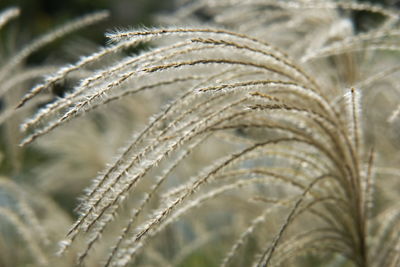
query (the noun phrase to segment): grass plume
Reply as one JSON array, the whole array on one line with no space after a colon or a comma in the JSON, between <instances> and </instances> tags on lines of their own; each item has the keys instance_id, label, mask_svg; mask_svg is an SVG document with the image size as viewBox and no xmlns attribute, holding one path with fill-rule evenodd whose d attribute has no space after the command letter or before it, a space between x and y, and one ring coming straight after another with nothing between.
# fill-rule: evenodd
<instances>
[{"instance_id":1,"label":"grass plume","mask_svg":"<svg viewBox=\"0 0 400 267\"><path fill-rule=\"evenodd\" d=\"M387 183L398 189L398 180L378 170L397 169L398 143L375 129L374 124L389 132L397 121L398 109L397 64L399 45L398 38L399 12L391 8L345 1L273 1L199 0L190 1L175 13L182 23L195 26L182 26L148 29L118 30L107 34L109 45L58 70L23 96L17 107L27 105L57 83L95 63L100 67L87 72L66 95L49 103L22 124L21 129L27 133L20 146L44 142L49 135L59 135L68 129L78 132L78 139L85 139L78 124L90 124L92 114L101 114L121 102L127 101L130 108L146 109L146 124L129 138L111 163L93 180L77 209L78 217L62 241L61 256L82 247L77 258L78 264L83 265L92 257L106 266L155 265L154 261L166 263L185 263L182 251L187 246L191 248L206 247L211 232L221 237L221 245L217 261L223 266L304 266L306 256L323 265L371 267L376 266L398 266L400 258L398 193L389 194ZM99 19L90 17L35 42L2 68L0 75L21 61L28 52L52 40L56 36ZM357 30L351 13L359 11L382 18L380 22L363 32ZM127 56L124 52L142 43L151 43L151 49ZM108 255L99 261L95 254L95 246L106 243ZM0 15L0 21L11 19L14 13L10 11ZM383 110L387 116L386 120L377 120L375 114ZM385 97L380 103L372 101L377 92ZM270 17L264 21L255 15L265 13ZM198 14L206 14L207 22L201 21ZM163 245L162 238L169 240L170 246ZM132 125L141 124L131 116ZM106 126L104 132L116 130Z\"/></svg>"}]
</instances>

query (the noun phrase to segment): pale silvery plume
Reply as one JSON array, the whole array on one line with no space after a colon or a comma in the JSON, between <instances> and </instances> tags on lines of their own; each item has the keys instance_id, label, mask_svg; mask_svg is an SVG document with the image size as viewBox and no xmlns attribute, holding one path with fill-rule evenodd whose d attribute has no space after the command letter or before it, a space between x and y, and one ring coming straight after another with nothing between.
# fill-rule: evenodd
<instances>
[{"instance_id":1,"label":"pale silvery plume","mask_svg":"<svg viewBox=\"0 0 400 267\"><path fill-rule=\"evenodd\" d=\"M21 12L18 8L12 7L0 12L1 45L0 50L0 87L1 107L0 114L1 148L0 205L0 266L20 266L30 264L41 266L56 264L54 260L52 247L54 240L60 238L59 228L66 227L70 222L69 216L58 207L51 198L41 192L40 188L32 186L36 177L32 177L25 163L29 161L24 157L33 155L18 147L19 137L19 125L30 109L36 108L38 104L47 102L52 98L51 94L44 95L19 110L15 110L17 103L26 92L26 88L43 76L56 70L60 67L47 64L43 64L39 66L27 66L26 61L28 57L52 42L74 31L97 22L107 17L107 12L99 12L70 22L36 38L26 44L21 45L22 38L15 29L12 20L17 18Z\"/></svg>"},{"instance_id":2,"label":"pale silvery plume","mask_svg":"<svg viewBox=\"0 0 400 267\"><path fill-rule=\"evenodd\" d=\"M133 136L108 168L95 179L78 208L79 216L62 243L62 253L81 238L87 242L78 259L79 263L84 262L109 225L123 224L103 264L107 266L125 266L131 263L144 264L179 264L195 249L211 240L206 234L220 234L223 245L219 257L220 265L259 266L298 266L305 263L303 255L313 255L327 264L363 266L398 266L400 259L398 234L400 226L397 187L398 143L389 136L382 136L382 129L390 132L397 122L397 97L398 17L397 11L367 4L339 1L272 1L200 0L186 3L173 17L180 19L173 24L188 22L191 26L121 31L108 34L112 44L59 70L43 83L36 86L20 101L20 106L72 73L108 56L144 42L151 42L156 47L138 55L128 56L108 64L79 82L70 93L40 110L22 125L23 130L35 129L21 143L26 145L57 128L69 127L66 123L112 102L127 98L145 97L149 110L165 102L163 108L150 119L147 125ZM358 32L351 17L357 10L379 16L381 21L366 32ZM118 214L124 215L122 202L135 207L129 216L114 220ZM375 104L372 100L379 91L387 100ZM382 108L387 115L384 121L373 118ZM188 237L185 231L200 232L198 239ZM168 237L170 242L161 249L160 240ZM382 128L377 132L373 125L378 125ZM201 162L193 163L200 156ZM196 225L203 221L203 228Z\"/></svg>"}]
</instances>

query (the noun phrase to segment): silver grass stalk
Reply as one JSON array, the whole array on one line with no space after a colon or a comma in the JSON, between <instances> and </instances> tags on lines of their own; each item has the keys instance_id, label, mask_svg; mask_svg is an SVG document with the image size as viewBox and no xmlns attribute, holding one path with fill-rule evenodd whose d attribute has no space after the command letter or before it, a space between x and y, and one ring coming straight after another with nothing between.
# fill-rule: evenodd
<instances>
[{"instance_id":1,"label":"silver grass stalk","mask_svg":"<svg viewBox=\"0 0 400 267\"><path fill-rule=\"evenodd\" d=\"M257 266L283 266L300 263L302 255L339 255L356 266L395 266L400 260L396 252L400 246L397 233L399 226L398 209L389 207L377 213L374 204L378 172L374 169L375 162L390 167L391 162L380 162L379 155L384 155L385 148L380 143L372 146L365 141L373 135L368 126L365 103L371 96L371 88L393 80L399 67L384 54L398 52L398 12L376 5L339 1L245 1L227 0L220 1L198 0L178 11L179 19L192 21L198 11L210 13L210 25L191 27L172 27L136 30L116 31L106 35L112 42L97 52L61 69L34 88L22 100L19 106L26 104L40 92L89 64L120 53L143 42L151 42L157 48L120 58L89 73L68 94L40 110L23 124L22 129L30 132L21 144L28 145L43 136L72 126L74 120L81 120L117 102L132 99L137 106L147 96L148 108L157 114L129 140L115 159L87 190L78 208L79 216L64 238L62 252L70 251L82 238L85 243L77 262L83 265L94 253L94 246L108 241L101 239L124 217L104 262L105 266L124 266L146 262L146 257L155 257L148 262L164 262L169 260L158 249L158 237L168 230L179 232L178 221L196 225L194 212L206 203L220 203L222 197L230 194L253 208L252 218L246 218L247 211L233 205L219 211L223 215L242 219L246 222L220 259L222 266L235 265L234 259L245 253L250 253L252 258L245 263ZM366 32L357 34L347 12L360 11L382 16L382 23ZM183 170L202 149L207 149L206 164L185 175ZM373 73L363 66L376 54L388 59L386 67ZM265 10L272 15L268 27L256 20L254 14L262 14ZM244 250L251 236L258 242L251 252ZM123 205L132 205L133 212L125 215ZM397 113L397 108L391 118L392 124Z\"/></svg>"}]
</instances>

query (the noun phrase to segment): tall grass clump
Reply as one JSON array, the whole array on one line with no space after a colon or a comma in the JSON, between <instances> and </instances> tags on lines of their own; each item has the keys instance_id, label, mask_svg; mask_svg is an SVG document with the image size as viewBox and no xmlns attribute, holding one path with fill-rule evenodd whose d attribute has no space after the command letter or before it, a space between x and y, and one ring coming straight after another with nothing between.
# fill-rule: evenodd
<instances>
[{"instance_id":1,"label":"tall grass clump","mask_svg":"<svg viewBox=\"0 0 400 267\"><path fill-rule=\"evenodd\" d=\"M20 126L26 134L20 145L39 145L48 139L62 137L64 131L75 131L75 143L92 138L82 129L96 120L95 113L109 121L97 120L98 132L112 131L113 120L126 120L127 115L114 105L124 103L134 131L114 158L86 190L77 209L78 216L61 243L60 257L76 256L79 265L94 257L97 263L106 266L189 266L196 263L206 266L400 266L400 222L398 170L398 87L399 13L395 9L347 1L196 0L183 2L174 14L159 19L174 25L148 29L118 30L108 33L109 44L95 52L59 69L29 91L17 105L18 110L76 72L84 76L64 95L45 105ZM375 19L373 24L356 27L355 14L360 12ZM144 42L148 48L140 53L128 53ZM100 245L108 252L102 258L94 253ZM107 139L99 143L94 152L109 146Z\"/></svg>"},{"instance_id":2,"label":"tall grass clump","mask_svg":"<svg viewBox=\"0 0 400 267\"><path fill-rule=\"evenodd\" d=\"M61 66L54 63L49 63L45 60L40 64L35 65L27 63L29 57L44 49L53 42L73 32L107 18L107 12L100 12L81 17L25 43L26 36L21 36L13 20L18 19L21 12L18 7L10 7L0 12L0 96L1 100L0 109L0 245L0 266L24 266L31 265L38 266L63 265L54 258L54 242L61 237L59 230L68 226L71 222L70 218L41 187L34 184L37 178L30 169L36 168L40 158L45 156L43 152L17 147L21 137L19 125L25 117L39 106L49 102L55 97L54 91L43 94L20 109L15 109L22 96L26 94L28 87L41 80L42 76L47 75L57 70ZM70 265L73 261L63 259L65 266Z\"/></svg>"}]
</instances>

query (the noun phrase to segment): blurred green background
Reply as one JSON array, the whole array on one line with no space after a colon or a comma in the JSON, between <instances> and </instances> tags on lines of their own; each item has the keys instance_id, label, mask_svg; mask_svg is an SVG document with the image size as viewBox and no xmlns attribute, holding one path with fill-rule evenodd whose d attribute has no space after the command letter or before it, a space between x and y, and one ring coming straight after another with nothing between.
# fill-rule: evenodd
<instances>
[{"instance_id":1,"label":"blurred green background","mask_svg":"<svg viewBox=\"0 0 400 267\"><path fill-rule=\"evenodd\" d=\"M111 11L111 17L104 25L107 29L112 29L116 27L122 27L140 25L152 25L152 15L159 12L167 12L173 9L173 4L174 0L83 0L68 0L64 1L46 0L2 0L0 3L0 9L11 6L19 6L22 10L21 19L23 27L30 28L29 32L33 34L43 33L43 31L51 28L55 25L75 17L98 10L105 9ZM358 2L367 2L384 5L388 5L400 7L400 0L361 0Z\"/></svg>"},{"instance_id":2,"label":"blurred green background","mask_svg":"<svg viewBox=\"0 0 400 267\"><path fill-rule=\"evenodd\" d=\"M172 0L164 0L160 1L154 0L71 0L64 1L46 0L5 0L0 2L0 9L10 6L16 6L20 7L22 11L21 18L21 22L23 26L31 29L32 34L42 33L45 30L52 28L55 24L59 24L74 17L95 11L105 9L111 11L111 17L104 25L107 27L122 27L130 25L151 25L151 19L150 15L161 11L172 9Z\"/></svg>"},{"instance_id":3,"label":"blurred green background","mask_svg":"<svg viewBox=\"0 0 400 267\"><path fill-rule=\"evenodd\" d=\"M72 19L97 10L109 10L111 14L110 18L97 26L84 29L75 34L75 36L82 36L88 40L92 41L99 44L104 44L105 40L104 35L105 31L111 31L117 28L122 28L154 25L153 15L168 12L174 9L175 0L71 0L60 1L52 0L2 0L0 3L0 10L12 6L20 7L22 12L19 19L14 22L18 24L18 32L28 40L54 28L54 27ZM388 5L400 7L400 0L360 0L360 2L369 2L382 5ZM359 24L365 24L365 19L368 23L378 18L370 17L362 12L354 15ZM41 53L36 59L40 58ZM56 42L53 46L57 45Z\"/></svg>"},{"instance_id":4,"label":"blurred green background","mask_svg":"<svg viewBox=\"0 0 400 267\"><path fill-rule=\"evenodd\" d=\"M104 10L110 11L110 17L106 20L93 26L85 28L68 35L71 40L78 39L85 40L95 44L106 44L106 39L103 34L114 29L147 26L154 25L153 15L164 12L168 12L173 9L173 0L112 0L68 0L64 1L46 0L2 0L0 3L0 10L10 7L19 7L21 11L20 17L12 22L15 32L18 32L18 43L15 47L21 47L30 40L41 35L70 20L95 11ZM28 59L28 64L35 64L40 63L48 58L49 54L59 49L65 42L65 37L60 40L56 41L37 52ZM53 57L61 56L60 54L53 55ZM64 60L71 60L71 58L64 58ZM66 56L61 54L62 57Z\"/></svg>"}]
</instances>

